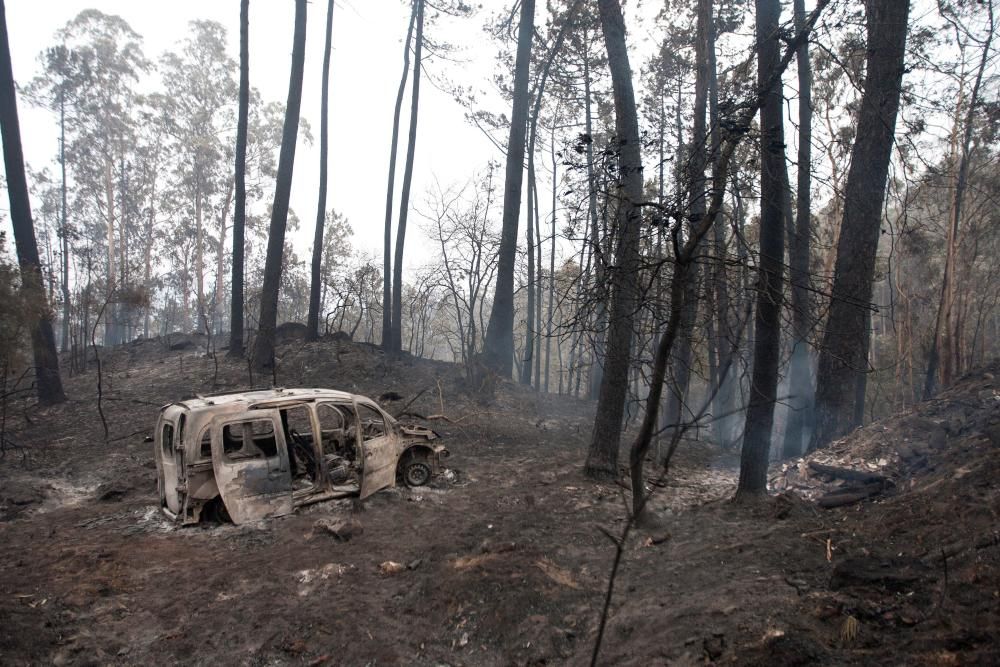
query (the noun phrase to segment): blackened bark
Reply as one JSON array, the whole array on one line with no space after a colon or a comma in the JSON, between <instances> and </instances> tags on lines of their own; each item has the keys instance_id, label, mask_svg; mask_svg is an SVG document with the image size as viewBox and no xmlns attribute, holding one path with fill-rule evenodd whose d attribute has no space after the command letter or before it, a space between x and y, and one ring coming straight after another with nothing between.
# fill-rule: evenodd
<instances>
[{"instance_id":1,"label":"blackened bark","mask_svg":"<svg viewBox=\"0 0 1000 667\"><path fill-rule=\"evenodd\" d=\"M548 296L546 319L545 366L544 382L543 386L545 393L549 392L551 342L553 337L553 317L555 273L555 256L557 211L557 190L558 186L557 173L557 156L555 138L555 128L552 128L550 147L552 161L551 164L553 177L552 188L552 209L551 232L549 255L549 273ZM560 368L560 387L562 382L562 374ZM561 367L561 354L556 353L560 360ZM539 331L542 326L539 322Z\"/></svg>"},{"instance_id":2,"label":"blackened bark","mask_svg":"<svg viewBox=\"0 0 1000 667\"><path fill-rule=\"evenodd\" d=\"M67 175L65 149L65 78L60 87L60 149L61 193L60 237L62 253L61 264L61 290L63 302L61 328L61 335L60 352L69 352L71 300L69 285L69 241L67 195ZM148 336L148 327L144 335ZM148 314L149 307L147 305L146 310Z\"/></svg>"},{"instance_id":3,"label":"blackened bark","mask_svg":"<svg viewBox=\"0 0 1000 667\"><path fill-rule=\"evenodd\" d=\"M390 152L389 169L385 211L383 268L382 339L383 350L387 351L391 350L392 328L392 312L391 308L392 298L392 221L394 186L396 167L401 109L410 67L410 45L417 12L417 5L414 1L404 44L404 65L397 94L394 111Z\"/></svg>"},{"instance_id":4,"label":"blackened bark","mask_svg":"<svg viewBox=\"0 0 1000 667\"><path fill-rule=\"evenodd\" d=\"M532 374L536 357L536 351L538 336L535 314L536 287L535 260L535 226L533 206L534 188L534 124L533 122L529 140L528 157L529 184L527 189L526 242L528 280L525 350L522 362L520 383L527 386L532 385ZM535 384L537 390L538 384L536 379Z\"/></svg>"},{"instance_id":5,"label":"blackened bark","mask_svg":"<svg viewBox=\"0 0 1000 667\"><path fill-rule=\"evenodd\" d=\"M392 308L390 346L390 352L397 354L401 352L402 332L402 309L401 302L403 259L406 229L415 152L422 59L424 12L424 0L417 0L416 34L415 39L413 73L407 154L405 163L395 246L392 294Z\"/></svg>"},{"instance_id":6,"label":"blackened bark","mask_svg":"<svg viewBox=\"0 0 1000 667\"><path fill-rule=\"evenodd\" d=\"M245 182L249 101L249 73L248 20L249 0L241 0L240 27L240 75L235 165L235 207L233 223L233 246L230 327L230 340L228 357L242 357L244 353L244 276L246 205L246 187Z\"/></svg>"},{"instance_id":7,"label":"blackened bark","mask_svg":"<svg viewBox=\"0 0 1000 667\"><path fill-rule=\"evenodd\" d=\"M612 292L607 349L592 438L585 467L585 474L591 478L604 479L616 477L621 430L628 380L638 286L639 247L641 217L642 183L641 148L637 114L626 42L624 21L618 0L599 0L599 8L612 78L616 119L616 139L618 146L618 172L621 183L617 230L616 265L610 276Z\"/></svg>"},{"instance_id":8,"label":"blackened bark","mask_svg":"<svg viewBox=\"0 0 1000 667\"><path fill-rule=\"evenodd\" d=\"M328 170L328 122L329 76L332 41L332 23L334 0L329 0L327 17L321 90L320 170L320 176L316 222L312 255L310 298L307 321L306 341L318 339L320 301L321 291L321 274L324 228L326 213Z\"/></svg>"},{"instance_id":9,"label":"blackened bark","mask_svg":"<svg viewBox=\"0 0 1000 667\"><path fill-rule=\"evenodd\" d=\"M594 270L593 292L590 297L595 305L593 329L595 331L587 394L589 399L598 399L603 373L603 358L607 312L607 293L605 277L605 269L608 258L602 250L602 239L597 207L597 185L594 164L593 134L589 62L589 58L584 58L585 114L585 132L588 139L586 143L588 194L588 213L590 224L589 240Z\"/></svg>"},{"instance_id":10,"label":"blackened bark","mask_svg":"<svg viewBox=\"0 0 1000 667\"><path fill-rule=\"evenodd\" d=\"M256 369L274 368L274 338L276 325L278 296L281 279L284 242L300 113L306 34L306 0L296 0L291 73L283 129L276 188L270 224L261 300L260 322L253 350L253 362Z\"/></svg>"},{"instance_id":11,"label":"blackened bark","mask_svg":"<svg viewBox=\"0 0 1000 667\"><path fill-rule=\"evenodd\" d=\"M533 365L535 370L535 389L540 387L540 347L539 342L541 327L540 319L541 279L541 258L540 221L535 214L537 207L537 196L534 169L534 148L536 144L537 126L544 92L553 61L560 50L568 29L573 23L566 17L542 67L534 95L534 104L529 123L527 146L529 177L526 238L528 269L527 315L525 352L522 363L520 382L525 385L531 385ZM569 9L574 12L579 4L579 0ZM538 273L535 273L536 259L538 259ZM539 254L537 258L535 254L536 246Z\"/></svg>"},{"instance_id":12,"label":"blackened bark","mask_svg":"<svg viewBox=\"0 0 1000 667\"><path fill-rule=\"evenodd\" d=\"M706 120L710 71L710 62L708 54L713 13L712 0L699 0L697 11L696 44L695 54L696 72L694 114L687 181L689 185L688 218L690 230L697 226L706 212L706 183L705 172L709 147ZM698 305L698 265L693 263L687 269L684 287L686 291L674 352L671 363L672 386L667 401L665 417L670 424L679 425L684 419L687 392L690 381L693 348L692 341Z\"/></svg>"},{"instance_id":13,"label":"blackened bark","mask_svg":"<svg viewBox=\"0 0 1000 667\"><path fill-rule=\"evenodd\" d=\"M789 374L789 417L782 450L784 459L802 454L804 430L812 421L812 391L808 342L810 311L808 283L809 271L811 224L810 199L811 177L811 71L808 42L804 42L799 48L796 57L799 90L798 109L798 136L795 229L789 251L793 342ZM795 28L800 30L805 20L804 0L793 0Z\"/></svg>"},{"instance_id":14,"label":"blackened bark","mask_svg":"<svg viewBox=\"0 0 1000 667\"><path fill-rule=\"evenodd\" d=\"M651 445L657 420L666 365L675 339L683 304L686 266L691 262L697 245L714 225L723 207L727 177L735 178L737 170L732 160L736 150L757 111L761 107L772 88L780 86L781 74L789 64L793 51L808 35L829 0L820 0L816 8L789 45L789 49L777 63L774 69L760 87L754 99L745 105L745 110L729 125L737 130L728 132L724 141L718 140L712 142L719 147L712 165L712 185L710 202L706 214L677 253L671 285L672 300L668 322L658 344L643 421L638 434L630 450L630 466L633 494L633 521L639 521L648 496L643 486L643 463ZM664 462L664 475L672 453L679 441L675 434ZM738 189L738 182L733 184Z\"/></svg>"},{"instance_id":15,"label":"blackened bark","mask_svg":"<svg viewBox=\"0 0 1000 667\"><path fill-rule=\"evenodd\" d=\"M870 302L886 182L891 155L902 80L909 0L868 0L867 7L868 43L866 73L857 130L845 192L844 214L838 245L831 302L819 360L816 399L817 425L810 444L811 449L823 446L855 427L856 375L867 371L867 348L857 344L865 339L866 313Z\"/></svg>"},{"instance_id":16,"label":"blackened bark","mask_svg":"<svg viewBox=\"0 0 1000 667\"><path fill-rule=\"evenodd\" d=\"M515 65L512 114L507 150L504 201L495 293L483 348L483 362L487 368L506 377L512 377L513 363L514 274L516 255L517 235L521 202L525 137L530 100L528 89L535 6L534 0L522 0Z\"/></svg>"},{"instance_id":17,"label":"blackened bark","mask_svg":"<svg viewBox=\"0 0 1000 667\"><path fill-rule=\"evenodd\" d=\"M23 289L32 301L39 300L36 316L32 316L31 337L39 403L43 405L52 405L66 400L60 376L50 309L46 300L35 233L32 218L22 150L4 2L0 0L0 135L2 139L11 219Z\"/></svg>"},{"instance_id":18,"label":"blackened bark","mask_svg":"<svg viewBox=\"0 0 1000 667\"><path fill-rule=\"evenodd\" d=\"M780 0L756 0L756 34L758 54L758 87L764 91L761 108L761 198L760 239L753 367L750 400L747 412L739 482L736 497L741 499L762 494L766 491L766 476L777 387L779 357L780 319L783 273L784 235L783 186L788 177L782 178L785 168L783 121L782 116L782 88L780 80L765 90L774 73L779 71L780 49L778 26L780 14Z\"/></svg>"}]
</instances>

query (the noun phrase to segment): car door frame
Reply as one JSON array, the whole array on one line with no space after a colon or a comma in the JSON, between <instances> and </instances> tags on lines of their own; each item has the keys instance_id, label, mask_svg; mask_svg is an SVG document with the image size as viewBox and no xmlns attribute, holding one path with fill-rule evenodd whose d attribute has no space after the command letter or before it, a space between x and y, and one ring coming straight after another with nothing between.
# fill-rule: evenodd
<instances>
[{"instance_id":1,"label":"car door frame","mask_svg":"<svg viewBox=\"0 0 1000 667\"><path fill-rule=\"evenodd\" d=\"M374 403L363 403L355 399L353 405L357 423L356 448L362 460L361 472L360 499L364 499L382 489L394 486L399 456L399 437L387 415ZM359 405L376 411L382 418L385 434L377 438L365 440L362 425Z\"/></svg>"},{"instance_id":2,"label":"car door frame","mask_svg":"<svg viewBox=\"0 0 1000 667\"><path fill-rule=\"evenodd\" d=\"M211 421L211 434L212 464L219 493L234 524L240 524L292 513L294 509L291 474L287 444L285 440L279 410L275 409L255 409L244 412L216 416ZM273 465L273 456L235 461L229 458L224 451L223 430L226 425L254 421L270 421L274 435L277 460L277 466Z\"/></svg>"},{"instance_id":3,"label":"car door frame","mask_svg":"<svg viewBox=\"0 0 1000 667\"><path fill-rule=\"evenodd\" d=\"M181 435L178 420L160 415L154 437L155 459L157 467L160 502L161 508L175 517L181 515L184 511L184 471L183 446L179 440ZM168 425L171 429L171 441L169 447L169 454L164 450L163 433Z\"/></svg>"}]
</instances>

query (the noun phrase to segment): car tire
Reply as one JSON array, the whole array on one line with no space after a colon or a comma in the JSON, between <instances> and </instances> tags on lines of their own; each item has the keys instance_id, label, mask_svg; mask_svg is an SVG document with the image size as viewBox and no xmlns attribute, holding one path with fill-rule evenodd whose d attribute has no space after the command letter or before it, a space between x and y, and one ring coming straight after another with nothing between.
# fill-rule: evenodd
<instances>
[{"instance_id":1,"label":"car tire","mask_svg":"<svg viewBox=\"0 0 1000 667\"><path fill-rule=\"evenodd\" d=\"M413 460L405 464L402 471L403 481L409 487L413 488L426 485L430 480L432 476L432 472L430 467L426 462L418 460Z\"/></svg>"}]
</instances>

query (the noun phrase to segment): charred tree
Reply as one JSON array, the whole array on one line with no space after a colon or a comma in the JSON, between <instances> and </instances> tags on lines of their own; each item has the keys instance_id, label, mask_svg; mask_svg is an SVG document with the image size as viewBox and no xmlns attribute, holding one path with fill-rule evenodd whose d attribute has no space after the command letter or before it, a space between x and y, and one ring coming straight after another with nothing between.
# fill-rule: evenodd
<instances>
[{"instance_id":1,"label":"charred tree","mask_svg":"<svg viewBox=\"0 0 1000 667\"><path fill-rule=\"evenodd\" d=\"M530 98L528 87L529 81L529 68L534 27L535 0L522 0L515 67L511 124L507 147L504 202L495 294L484 343L483 362L488 369L506 377L511 377L513 369L514 346L513 333L514 307L514 275L519 217L521 202L526 133Z\"/></svg>"},{"instance_id":2,"label":"charred tree","mask_svg":"<svg viewBox=\"0 0 1000 667\"><path fill-rule=\"evenodd\" d=\"M394 111L390 151L389 169L385 211L383 269L383 302L382 345L384 351L391 350L392 328L392 312L391 308L392 298L392 220L394 189L401 110L410 66L410 45L418 7L414 2L404 44L404 65L397 93Z\"/></svg>"},{"instance_id":3,"label":"charred tree","mask_svg":"<svg viewBox=\"0 0 1000 667\"><path fill-rule=\"evenodd\" d=\"M691 150L687 163L689 192L687 216L690 228L689 232L695 228L706 213L706 182L705 173L709 148L706 121L711 62L708 55L713 18L713 4L711 0L698 0L695 53L696 73ZM667 400L665 415L668 424L678 425L683 421L687 390L690 382L693 347L692 342L698 305L698 265L693 263L687 269L684 287L686 293L671 363L672 388Z\"/></svg>"},{"instance_id":4,"label":"charred tree","mask_svg":"<svg viewBox=\"0 0 1000 667\"><path fill-rule=\"evenodd\" d=\"M670 286L671 301L668 319L657 346L643 420L639 431L630 449L630 472L632 483L632 520L628 527L641 519L648 496L643 484L643 466L654 436L668 360L678 332L685 294L684 283L688 278L687 267L692 262L697 244L714 226L723 208L727 178L735 178L734 153L750 128L752 119L775 89L780 91L781 75L788 66L796 48L807 38L818 18L830 0L820 0L784 53L775 63L768 77L762 81L754 97L741 105L739 114L724 119L720 126L726 128L717 140L718 151L712 164L712 182L711 195L706 214L683 245L677 249ZM664 462L664 474L678 442L678 434L674 434Z\"/></svg>"},{"instance_id":5,"label":"charred tree","mask_svg":"<svg viewBox=\"0 0 1000 667\"><path fill-rule=\"evenodd\" d=\"M522 361L520 383L531 386L534 365L535 387L537 391L541 386L540 373L541 354L539 341L541 329L540 307L542 276L540 221L537 216L537 198L534 159L538 125L544 93L553 63L572 24L571 15L578 7L581 0L577 0L563 17L563 23L541 68L536 86L532 93L534 103L528 122L527 153L529 184L527 190L527 215L526 244L528 279L525 353ZM536 260L539 268L536 274Z\"/></svg>"},{"instance_id":6,"label":"charred tree","mask_svg":"<svg viewBox=\"0 0 1000 667\"><path fill-rule=\"evenodd\" d=\"M811 450L823 446L857 426L855 409L857 374L866 372L868 348L857 343L865 340L877 249L880 232L886 182L893 143L903 70L909 0L870 0L866 3L868 40L865 81L845 193L844 213L838 245L830 307L819 359L816 399L816 429L810 443Z\"/></svg>"},{"instance_id":7,"label":"charred tree","mask_svg":"<svg viewBox=\"0 0 1000 667\"><path fill-rule=\"evenodd\" d=\"M756 31L758 62L758 86L763 92L760 117L761 189L760 233L753 369L741 461L740 475L736 498L743 499L763 494L766 489L766 475L778 381L780 326L784 249L784 220L783 199L787 197L782 110L782 87L780 81L765 90L766 84L779 69L780 55L779 29L780 0L756 0Z\"/></svg>"},{"instance_id":8,"label":"charred tree","mask_svg":"<svg viewBox=\"0 0 1000 667\"><path fill-rule=\"evenodd\" d=\"M529 133L528 146L528 178L526 216L526 249L528 278L527 287L527 303L525 349L521 365L520 383L527 386L532 385L532 374L537 355L535 350L538 346L538 332L535 315L536 304L535 241L534 201L534 184L535 180L534 165L534 126ZM539 385L536 377L535 384L536 390Z\"/></svg>"},{"instance_id":9,"label":"charred tree","mask_svg":"<svg viewBox=\"0 0 1000 667\"><path fill-rule=\"evenodd\" d=\"M0 0L0 135L2 139L11 219L23 289L31 300L38 300L37 315L32 317L31 336L39 404L52 405L66 400L61 380L50 309L46 299L25 173L4 3Z\"/></svg>"},{"instance_id":10,"label":"charred tree","mask_svg":"<svg viewBox=\"0 0 1000 667\"><path fill-rule=\"evenodd\" d=\"M279 159L277 182L270 224L261 298L260 322L253 350L253 364L258 369L274 368L274 347L278 296L281 280L283 252L300 112L306 36L306 0L296 0L291 71Z\"/></svg>"},{"instance_id":11,"label":"charred tree","mask_svg":"<svg viewBox=\"0 0 1000 667\"><path fill-rule=\"evenodd\" d=\"M415 152L421 75L425 0L416 0L416 29L413 64L413 81L411 89L411 102L407 151L400 202L400 207L395 246L392 293L392 308L390 352L397 354L401 353L402 333L402 302L401 297L404 248Z\"/></svg>"},{"instance_id":12,"label":"charred tree","mask_svg":"<svg viewBox=\"0 0 1000 667\"><path fill-rule=\"evenodd\" d=\"M319 315L321 295L321 276L324 226L326 215L326 208L328 177L328 129L329 75L331 54L334 0L329 0L328 4L321 90L320 168L320 176L316 222L312 255L310 294L307 323L306 340L311 341L318 339L319 333Z\"/></svg>"},{"instance_id":13,"label":"charred tree","mask_svg":"<svg viewBox=\"0 0 1000 667\"><path fill-rule=\"evenodd\" d=\"M231 289L230 338L228 357L242 357L244 353L244 283L246 204L247 195L245 178L246 172L247 142L249 106L249 73L248 18L249 0L241 0L240 25L240 73L235 166L235 206L233 222L233 249Z\"/></svg>"},{"instance_id":14,"label":"charred tree","mask_svg":"<svg viewBox=\"0 0 1000 667\"><path fill-rule=\"evenodd\" d=\"M616 139L618 146L618 172L620 180L615 265L610 271L611 297L606 354L593 432L585 468L585 475L598 480L617 477L618 455L629 373L634 321L637 301L642 190L641 148L637 114L626 42L624 20L618 0L599 0L598 4L612 78L616 119Z\"/></svg>"},{"instance_id":15,"label":"charred tree","mask_svg":"<svg viewBox=\"0 0 1000 667\"><path fill-rule=\"evenodd\" d=\"M803 449L803 438L806 425L811 422L812 393L808 334L810 322L809 273L811 222L810 210L812 121L811 76L808 42L803 42L796 55L799 91L798 104L798 162L795 207L795 228L790 240L789 253L793 342L789 374L789 403L790 413L782 450L783 458L799 456ZM793 0L795 29L800 29L805 20L804 0Z\"/></svg>"}]
</instances>

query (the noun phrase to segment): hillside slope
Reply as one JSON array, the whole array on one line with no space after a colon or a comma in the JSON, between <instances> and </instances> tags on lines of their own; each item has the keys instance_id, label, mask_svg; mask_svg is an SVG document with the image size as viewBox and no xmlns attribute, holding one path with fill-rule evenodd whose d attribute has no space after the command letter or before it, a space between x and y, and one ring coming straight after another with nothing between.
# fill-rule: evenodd
<instances>
[{"instance_id":1,"label":"hillside slope","mask_svg":"<svg viewBox=\"0 0 1000 667\"><path fill-rule=\"evenodd\" d=\"M104 352L104 407L110 432L106 443L96 408L94 371L68 379L69 403L44 410L11 406L6 427L18 446L0 460L0 661L6 664L360 664L441 665L578 664L589 662L615 550L601 529L617 533L625 521L622 486L589 483L581 474L593 404L499 383L492 393L468 384L454 365L418 360L389 363L371 347L329 342L284 345L275 380L285 386L325 386L371 395L396 392L403 398L386 406L393 412L415 397L409 411L429 417L453 453L454 476L433 488L382 491L360 506L350 501L325 503L261 525L175 528L157 512L153 454L142 438L151 431L159 405L184 396L248 385L248 369L239 363L149 341ZM776 495L759 507L739 507L727 502L735 487L733 461L701 443L684 443L668 482L652 501L667 529L631 537L615 587L600 664L1000 664L1000 557L997 482L1000 465L1000 367L995 365L967 377L935 400L860 430L819 454L772 469ZM873 472L889 480L867 499L825 511L812 501L849 482L817 474L812 462ZM349 541L338 541L322 526L339 518L354 518L362 529Z\"/></svg>"}]
</instances>

